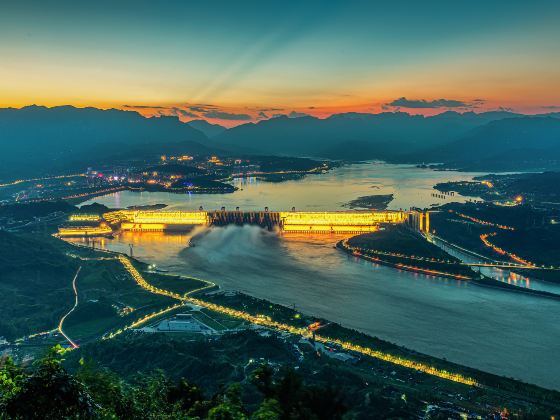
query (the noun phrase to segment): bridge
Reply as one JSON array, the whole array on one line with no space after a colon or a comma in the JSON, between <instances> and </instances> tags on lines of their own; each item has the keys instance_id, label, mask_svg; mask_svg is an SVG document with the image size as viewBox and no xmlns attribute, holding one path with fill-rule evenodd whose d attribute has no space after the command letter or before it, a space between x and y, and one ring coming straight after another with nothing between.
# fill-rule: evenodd
<instances>
[{"instance_id":1,"label":"bridge","mask_svg":"<svg viewBox=\"0 0 560 420\"><path fill-rule=\"evenodd\" d=\"M222 210L210 211L164 211L124 210L105 213L102 218L113 227L126 231L171 231L184 230L194 226L223 226L231 224L242 225L246 224L257 225L270 230L278 229L285 232L314 233L359 233L376 231L381 223L402 223L409 220L410 212L398 211L336 211L314 212L284 211L242 211L238 209L231 211L226 211L223 207Z\"/></svg>"}]
</instances>

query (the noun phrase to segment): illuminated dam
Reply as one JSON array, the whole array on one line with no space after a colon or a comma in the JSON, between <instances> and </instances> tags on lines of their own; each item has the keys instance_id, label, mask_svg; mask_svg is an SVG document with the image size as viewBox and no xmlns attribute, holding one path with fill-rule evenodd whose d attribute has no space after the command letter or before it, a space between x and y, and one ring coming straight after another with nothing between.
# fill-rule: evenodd
<instances>
[{"instance_id":1,"label":"illuminated dam","mask_svg":"<svg viewBox=\"0 0 560 420\"><path fill-rule=\"evenodd\" d=\"M177 231L184 230L192 226L223 226L231 224L241 225L246 224L256 225L272 230L277 228L284 232L317 233L354 233L371 232L378 229L379 224L386 223L402 223L410 219L410 212L398 211L342 211L320 212L274 211L227 211L223 209L218 211L162 211L126 210L107 213L103 215L103 219L112 226L122 230L143 232L150 231Z\"/></svg>"}]
</instances>

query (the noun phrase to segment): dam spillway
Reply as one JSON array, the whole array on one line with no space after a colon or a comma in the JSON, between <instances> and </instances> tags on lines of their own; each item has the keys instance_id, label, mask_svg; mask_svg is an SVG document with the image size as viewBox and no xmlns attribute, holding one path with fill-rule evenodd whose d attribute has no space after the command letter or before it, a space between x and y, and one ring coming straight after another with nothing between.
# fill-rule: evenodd
<instances>
[{"instance_id":1,"label":"dam spillway","mask_svg":"<svg viewBox=\"0 0 560 420\"><path fill-rule=\"evenodd\" d=\"M184 230L191 226L223 226L231 224L242 225L246 224L257 225L270 230L277 228L284 232L311 233L359 233L376 231L381 223L403 223L409 219L409 212L399 211L338 211L316 212L282 211L242 211L238 210L230 211L223 209L214 211L165 211L126 210L106 213L102 216L108 223L123 230L134 231L163 231Z\"/></svg>"}]
</instances>

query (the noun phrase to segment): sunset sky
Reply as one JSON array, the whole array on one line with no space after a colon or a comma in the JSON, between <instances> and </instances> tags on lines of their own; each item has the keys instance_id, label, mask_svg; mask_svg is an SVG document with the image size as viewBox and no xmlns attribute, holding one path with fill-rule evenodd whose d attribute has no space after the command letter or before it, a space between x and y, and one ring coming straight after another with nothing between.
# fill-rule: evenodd
<instances>
[{"instance_id":1,"label":"sunset sky","mask_svg":"<svg viewBox=\"0 0 560 420\"><path fill-rule=\"evenodd\" d=\"M177 115L183 120L202 118L229 126L283 114L324 116L346 111L375 112L399 110L414 113L431 114L451 109L480 111L501 108L530 113L560 111L560 1L369 1L214 1L210 2L170 1L25 1L2 2L0 9L0 107L19 107L30 104L111 107L137 110L148 115Z\"/></svg>"}]
</instances>

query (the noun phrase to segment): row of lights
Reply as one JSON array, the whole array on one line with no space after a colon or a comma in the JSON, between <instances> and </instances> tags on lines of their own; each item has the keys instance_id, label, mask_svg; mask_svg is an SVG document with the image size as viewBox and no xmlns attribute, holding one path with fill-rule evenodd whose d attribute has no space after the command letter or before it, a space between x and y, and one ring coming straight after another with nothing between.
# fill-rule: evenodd
<instances>
[{"instance_id":1,"label":"row of lights","mask_svg":"<svg viewBox=\"0 0 560 420\"><path fill-rule=\"evenodd\" d=\"M513 231L516 230L512 227L504 225L494 223L486 221L461 213L452 210L448 210L452 213L456 213L459 217L464 218L481 225L496 227L500 229Z\"/></svg>"},{"instance_id":2,"label":"row of lights","mask_svg":"<svg viewBox=\"0 0 560 420\"><path fill-rule=\"evenodd\" d=\"M32 182L47 180L63 179L68 178L72 178L81 176L85 176L85 174L73 174L71 175L62 175L50 177L36 178L26 179L16 180L12 182L1 184L0 183L0 187L4 187L16 185L21 183Z\"/></svg>"},{"instance_id":3,"label":"row of lights","mask_svg":"<svg viewBox=\"0 0 560 420\"><path fill-rule=\"evenodd\" d=\"M484 245L492 249L499 254L507 256L512 259L520 263L531 267L535 267L535 264L524 259L520 257L513 253L507 251L491 243L487 238L496 236L498 234L495 232L488 234L488 233L479 235Z\"/></svg>"},{"instance_id":4,"label":"row of lights","mask_svg":"<svg viewBox=\"0 0 560 420\"><path fill-rule=\"evenodd\" d=\"M87 197L95 195L101 195L121 191L127 187L122 186L118 186L120 187L116 187L105 189L95 191L91 191L73 195L60 197L60 200L67 200L80 198ZM35 203L49 201L53 201L58 198L52 197L50 198L45 198L29 200L26 202L31 203Z\"/></svg>"},{"instance_id":5,"label":"row of lights","mask_svg":"<svg viewBox=\"0 0 560 420\"><path fill-rule=\"evenodd\" d=\"M354 251L352 254L357 257L381 264L391 265L399 269L421 273L436 276L442 276L449 277L461 280L470 280L470 277L461 275L455 274L434 270L411 266L400 263L391 263L384 261L379 258L374 257L365 255L358 252L359 251Z\"/></svg>"},{"instance_id":6,"label":"row of lights","mask_svg":"<svg viewBox=\"0 0 560 420\"><path fill-rule=\"evenodd\" d=\"M245 312L215 304L188 296L197 291L192 291L186 295L182 296L172 292L157 288L149 284L136 269L127 257L120 255L119 259L123 265L141 287L151 292L176 298L183 301L187 301L201 307L255 324L301 336L309 337L309 332L306 328L296 327L278 322L265 315L252 315ZM423 363L386 353L339 339L316 335L315 340L322 343L332 343L338 345L343 349L372 357L394 364L419 371L434 376L470 386L480 386L475 379L441 369L436 368ZM148 316L151 320L159 314L155 313ZM172 306L163 311L171 311ZM175 307L180 307L183 303L175 305ZM199 290L210 287L206 286ZM141 323L146 322L143 318Z\"/></svg>"},{"instance_id":7,"label":"row of lights","mask_svg":"<svg viewBox=\"0 0 560 420\"><path fill-rule=\"evenodd\" d=\"M353 251L357 251L363 253L370 253L394 257L409 259L422 261L433 262L444 264L452 264L456 265L458 263L448 260L443 260L435 258L415 256L392 252L382 251L377 250L373 249L365 249L348 245L348 240L344 240L343 245L348 249Z\"/></svg>"},{"instance_id":8,"label":"row of lights","mask_svg":"<svg viewBox=\"0 0 560 420\"><path fill-rule=\"evenodd\" d=\"M364 254L360 248L349 246L346 239L341 244L355 256L364 259L377 263L391 265L404 270L437 276L442 276L449 277L461 280L470 280L471 277L439 271L398 263L391 263L374 256ZM428 261L428 262L435 261L447 264L453 264L452 262L418 257L410 257L398 254L384 253L389 256L401 256L399 257ZM454 265L460 265L459 263Z\"/></svg>"}]
</instances>

